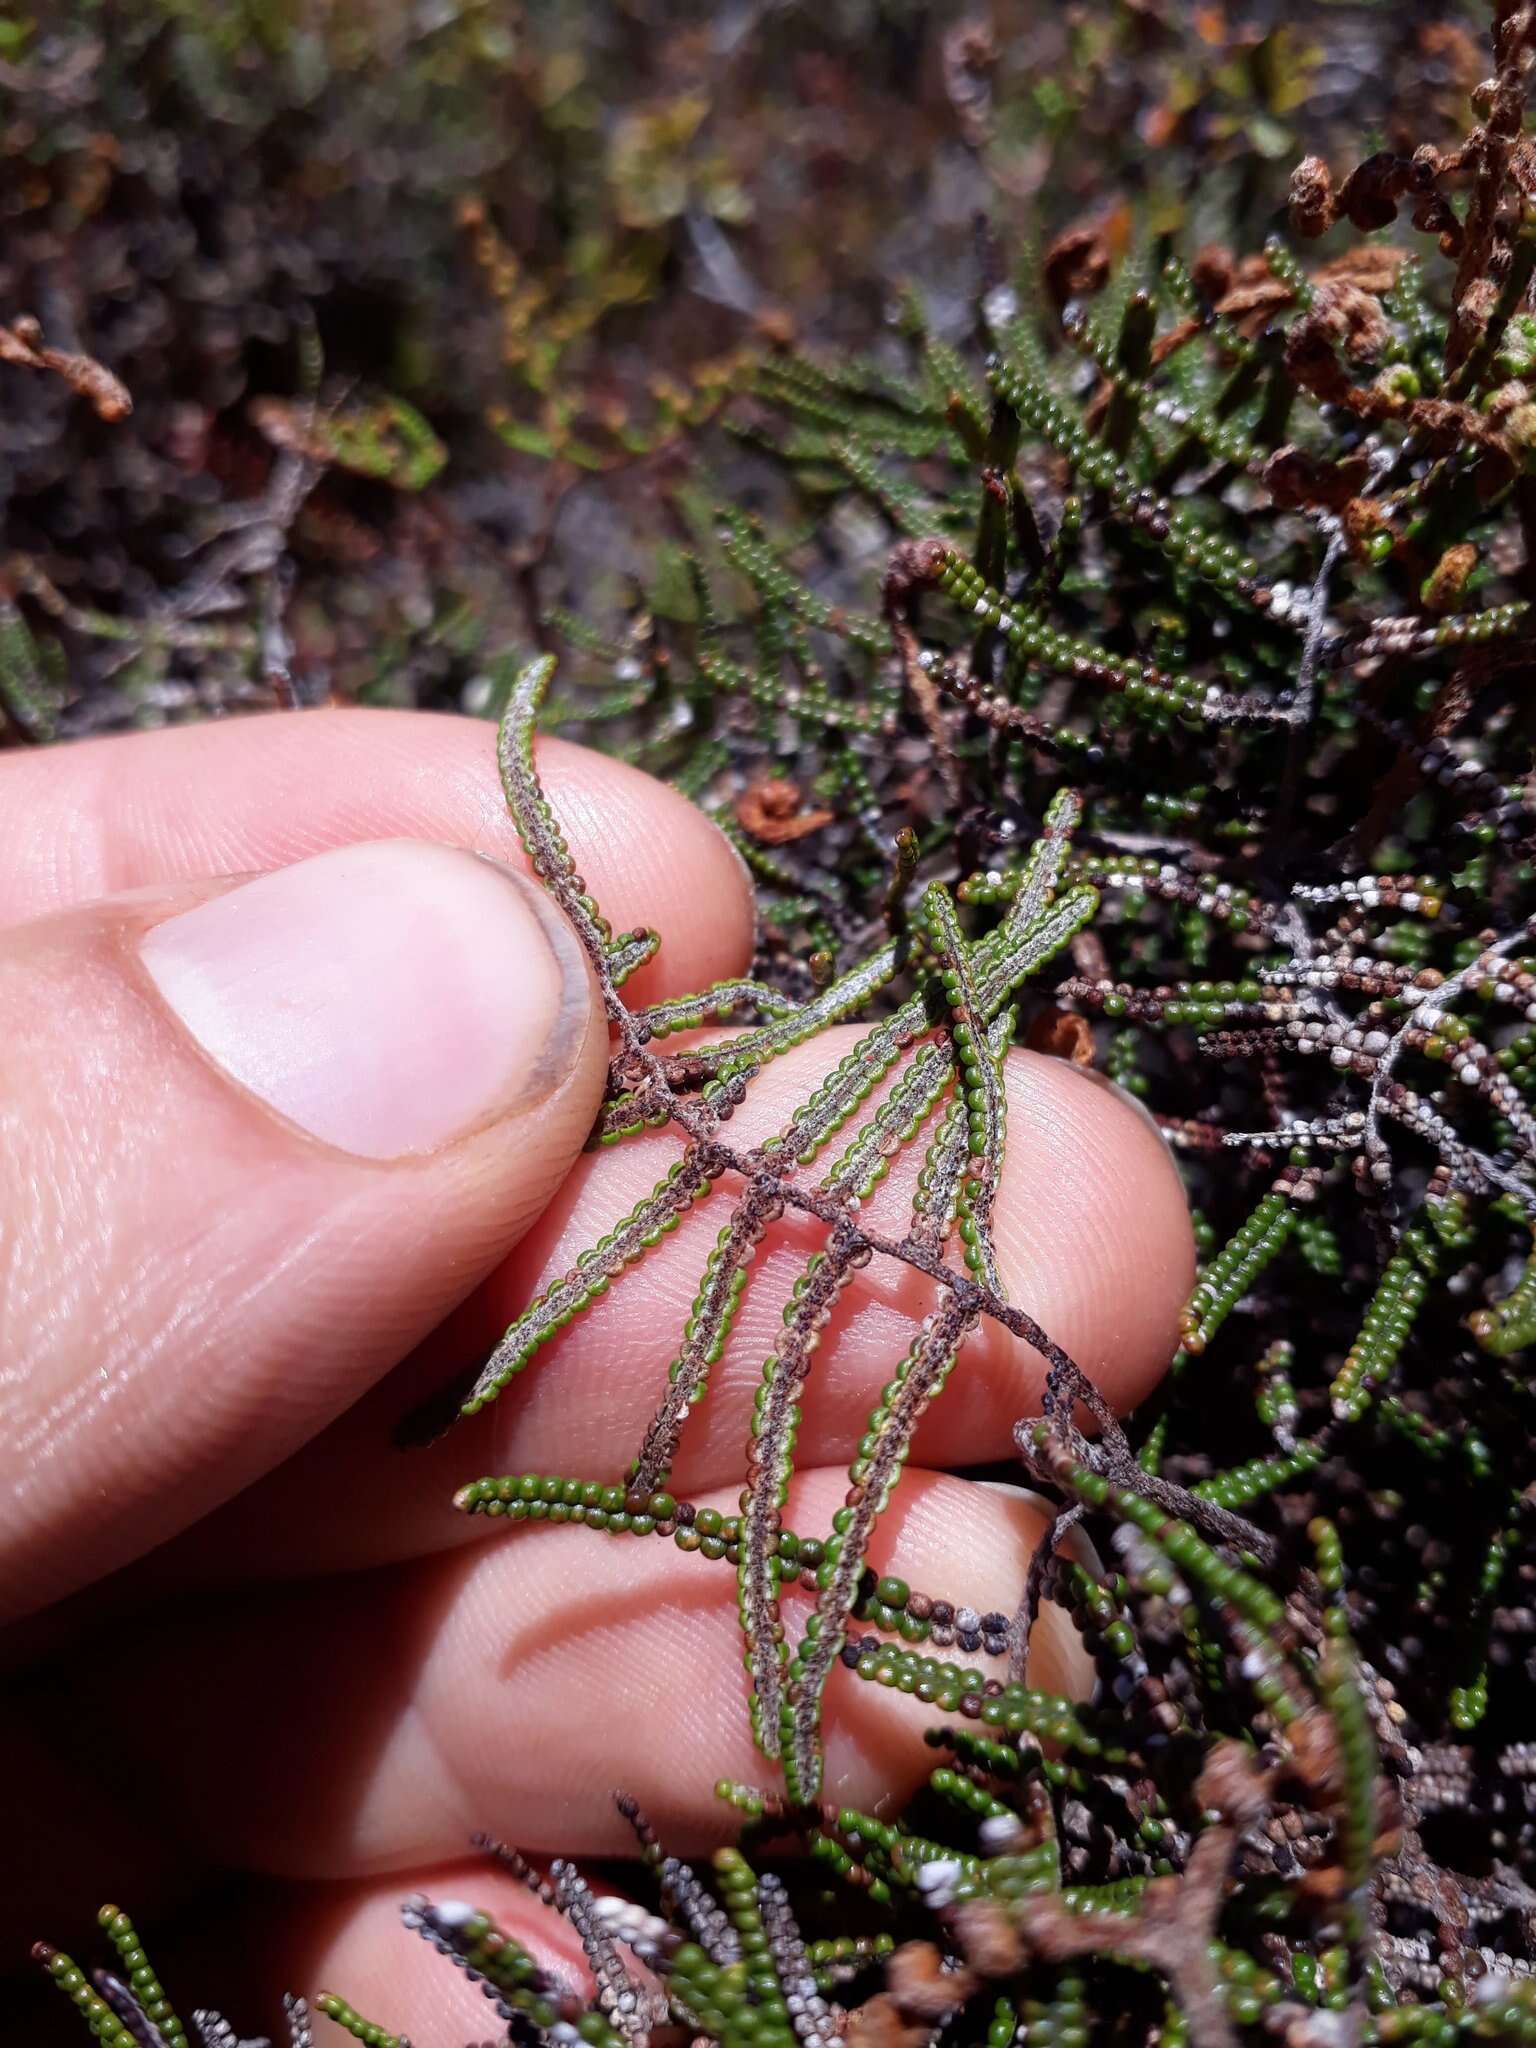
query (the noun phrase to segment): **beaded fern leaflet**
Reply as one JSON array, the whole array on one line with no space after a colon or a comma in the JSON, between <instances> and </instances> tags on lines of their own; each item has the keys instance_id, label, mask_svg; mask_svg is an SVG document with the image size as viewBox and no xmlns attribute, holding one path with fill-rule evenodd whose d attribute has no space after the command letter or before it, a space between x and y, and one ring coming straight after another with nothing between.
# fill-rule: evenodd
<instances>
[{"instance_id":1,"label":"beaded fern leaflet","mask_svg":"<svg viewBox=\"0 0 1536 2048\"><path fill-rule=\"evenodd\" d=\"M537 779L532 734L554 664L546 658L529 666L511 689L498 752L508 801L534 870L568 915L597 972L616 1039L601 1137L610 1143L662 1119L676 1123L688 1142L656 1187L523 1313L492 1352L460 1410L470 1415L498 1396L534 1352L659 1243L687 1207L734 1183L732 1213L712 1249L659 1406L624 1484L627 1511L667 1520L665 1487L690 1408L700 1399L748 1280L748 1264L769 1223L791 1206L821 1218L829 1233L792 1288L779 1347L766 1359L746 1457L748 1491L737 1534L740 1607L757 1739L768 1757L782 1757L791 1788L808 1800L819 1791L821 1695L845 1637L874 1525L890 1499L914 1432L983 1311L1002 1304L990 1222L1005 1145L1001 1062L1015 1030L1011 997L1092 919L1098 896L1088 884L1062 886L1069 841L1081 808L1068 791L1054 801L1019 888L991 933L969 939L948 889L930 882L908 927L805 1004L794 1005L737 982L649 1010L624 1006L617 971L649 935L614 936L578 874ZM834 1301L877 1250L906 1259L948 1287L879 1402L849 1473L850 1499L827 1538L817 1608L794 1654L784 1646L780 1598L782 1529L803 1385ZM863 1013L900 976L914 991L881 1016L774 1136L747 1151L727 1145L721 1128L766 1063L830 1024ZM907 1239L891 1247L859 1225L859 1205L899 1153L929 1133ZM746 1006L766 1013L764 1022L699 1051L668 1059L654 1044L679 1029ZM847 1144L829 1170L813 1173L831 1140L846 1132ZM964 1248L960 1267L943 1264L952 1238Z\"/></svg>"}]
</instances>

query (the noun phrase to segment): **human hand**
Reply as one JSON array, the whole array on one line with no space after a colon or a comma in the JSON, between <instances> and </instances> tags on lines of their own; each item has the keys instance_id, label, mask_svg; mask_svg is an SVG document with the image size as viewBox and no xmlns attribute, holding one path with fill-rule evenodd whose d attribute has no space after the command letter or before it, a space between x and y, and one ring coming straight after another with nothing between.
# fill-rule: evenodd
<instances>
[{"instance_id":1,"label":"human hand","mask_svg":"<svg viewBox=\"0 0 1536 2048\"><path fill-rule=\"evenodd\" d=\"M677 1147L667 1131L582 1155L603 1083L608 1039L584 957L526 870L500 799L489 727L421 714L342 712L183 729L0 761L0 1490L0 1608L14 1680L0 1709L14 1795L1 1906L11 1964L36 1934L71 1940L97 1898L116 1897L150 1928L230 1871L274 1879L218 1964L200 1942L183 1969L191 1998L267 2025L279 1990L329 1983L424 2042L462 2037L480 2003L397 1930L394 1902L417 1885L479 1899L546 1956L569 1955L561 1929L506 1877L464 1857L481 1826L537 1851L613 1854L627 1846L611 1793L627 1788L680 1850L723 1833L714 1780L761 1775L748 1738L732 1578L661 1543L600 1542L576 1528L501 1529L451 1513L454 1485L487 1472L547 1469L618 1478L641 1439L719 1218L707 1204L530 1367L503 1399L429 1451L402 1457L389 1443L396 1419L490 1342L521 1305L654 1182ZM1124 1408L1146 1391L1167 1357L1193 1263L1178 1179L1152 1127L1124 1098L1061 1062L1018 1052L1009 1064L1010 1142L996 1229L1007 1288ZM540 765L578 864L616 928L654 924L664 947L628 988L643 1000L742 972L751 954L751 889L727 843L679 797L621 764L549 741ZM1011 1609L1041 1524L1021 1497L942 1474L1010 1456L1012 1421L1039 1408L1040 1360L993 1325L974 1337L879 1533L874 1558L930 1591ZM790 1520L805 1532L827 1527L867 1412L930 1300L922 1275L869 1268L839 1306L808 1388ZM816 1237L794 1217L774 1230L678 1466L680 1490L734 1508L751 1401L789 1283ZM828 1797L869 1805L922 1774L921 1710L879 1688L843 1684L828 1699ZM735 1125L745 1142L765 1136L849 1045L850 1026L766 1068ZM1045 1629L1032 1682L1065 1690L1082 1681L1074 1643ZM866 1205L876 1225L904 1212L901 1165Z\"/></svg>"}]
</instances>

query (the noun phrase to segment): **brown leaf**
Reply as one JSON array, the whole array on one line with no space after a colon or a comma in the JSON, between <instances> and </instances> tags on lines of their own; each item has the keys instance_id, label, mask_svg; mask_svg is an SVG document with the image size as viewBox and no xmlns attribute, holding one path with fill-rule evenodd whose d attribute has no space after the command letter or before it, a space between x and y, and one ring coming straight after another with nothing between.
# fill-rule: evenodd
<instances>
[{"instance_id":1,"label":"brown leaf","mask_svg":"<svg viewBox=\"0 0 1536 2048\"><path fill-rule=\"evenodd\" d=\"M1128 210L1124 206L1068 228L1047 248L1042 265L1042 277L1058 308L1077 298L1097 292L1107 280L1113 259L1124 250L1129 230Z\"/></svg>"},{"instance_id":2,"label":"brown leaf","mask_svg":"<svg viewBox=\"0 0 1536 2048\"><path fill-rule=\"evenodd\" d=\"M992 75L998 63L1000 52L994 25L983 15L956 22L944 35L942 45L942 68L945 93L955 112L965 141L973 148L982 148L991 137L993 98Z\"/></svg>"},{"instance_id":3,"label":"brown leaf","mask_svg":"<svg viewBox=\"0 0 1536 2048\"><path fill-rule=\"evenodd\" d=\"M1075 1066L1092 1066L1095 1056L1094 1036L1091 1024L1084 1016L1048 1005L1040 1010L1031 1021L1025 1040L1026 1047L1047 1056L1064 1059Z\"/></svg>"},{"instance_id":4,"label":"brown leaf","mask_svg":"<svg viewBox=\"0 0 1536 2048\"><path fill-rule=\"evenodd\" d=\"M1409 254L1404 248L1373 244L1361 244L1343 252L1320 267L1317 276L1319 282L1337 282L1350 284L1368 292L1380 293L1393 287Z\"/></svg>"},{"instance_id":5,"label":"brown leaf","mask_svg":"<svg viewBox=\"0 0 1536 2048\"><path fill-rule=\"evenodd\" d=\"M0 325L0 360L57 374L80 395L86 397L103 420L118 421L132 412L132 399L125 385L110 370L90 356L56 349L44 344L40 323L31 316L18 316L10 326Z\"/></svg>"},{"instance_id":6,"label":"brown leaf","mask_svg":"<svg viewBox=\"0 0 1536 2048\"><path fill-rule=\"evenodd\" d=\"M795 782L775 777L764 777L749 785L738 797L734 806L737 820L745 831L763 844L774 845L790 843L821 829L836 815L828 808L801 812L801 791Z\"/></svg>"},{"instance_id":7,"label":"brown leaf","mask_svg":"<svg viewBox=\"0 0 1536 2048\"><path fill-rule=\"evenodd\" d=\"M1329 168L1325 160L1315 155L1304 158L1292 172L1288 193L1289 222L1294 232L1308 239L1316 238L1328 229L1337 217L1338 208Z\"/></svg>"},{"instance_id":8,"label":"brown leaf","mask_svg":"<svg viewBox=\"0 0 1536 2048\"><path fill-rule=\"evenodd\" d=\"M942 2020L976 1990L976 1981L967 1970L944 1971L942 1954L933 1943L911 1940L895 1950L887 1965L887 1985L904 2015L932 2022Z\"/></svg>"},{"instance_id":9,"label":"brown leaf","mask_svg":"<svg viewBox=\"0 0 1536 2048\"><path fill-rule=\"evenodd\" d=\"M1247 1747L1235 1740L1216 1741L1206 1758L1196 1783L1196 1797L1202 1806L1216 1810L1238 1830L1250 1826L1262 1816L1271 1802L1273 1775L1257 1765Z\"/></svg>"},{"instance_id":10,"label":"brown leaf","mask_svg":"<svg viewBox=\"0 0 1536 2048\"><path fill-rule=\"evenodd\" d=\"M1305 508L1341 511L1365 482L1369 463L1364 455L1351 456L1338 463L1328 463L1289 444L1275 451L1264 466L1263 480L1278 507L1289 509Z\"/></svg>"},{"instance_id":11,"label":"brown leaf","mask_svg":"<svg viewBox=\"0 0 1536 2048\"><path fill-rule=\"evenodd\" d=\"M1468 579L1477 561L1477 549L1471 542L1461 542L1446 548L1424 585L1421 597L1427 611L1436 614L1446 614L1456 610L1463 596Z\"/></svg>"},{"instance_id":12,"label":"brown leaf","mask_svg":"<svg viewBox=\"0 0 1536 2048\"><path fill-rule=\"evenodd\" d=\"M1397 217L1398 201L1408 195L1418 196L1428 189L1433 180L1429 165L1384 150L1366 159L1348 177L1338 193L1337 208L1361 232L1371 232L1391 224Z\"/></svg>"},{"instance_id":13,"label":"brown leaf","mask_svg":"<svg viewBox=\"0 0 1536 2048\"><path fill-rule=\"evenodd\" d=\"M995 1979L1011 1975L1021 1967L1026 1951L1018 1930L1002 1905L993 1900L973 1899L956 1906L949 1917L961 1950L972 1969L982 1978Z\"/></svg>"},{"instance_id":14,"label":"brown leaf","mask_svg":"<svg viewBox=\"0 0 1536 2048\"><path fill-rule=\"evenodd\" d=\"M895 2000L889 1993L880 1991L850 2013L844 2037L850 2048L916 2048L927 2039L931 2029L925 2022L908 2020L902 2014Z\"/></svg>"},{"instance_id":15,"label":"brown leaf","mask_svg":"<svg viewBox=\"0 0 1536 2048\"><path fill-rule=\"evenodd\" d=\"M1220 244L1206 243L1198 249L1190 265L1190 277L1197 291L1203 296L1213 301L1219 299L1231 286L1235 272L1234 260L1230 251Z\"/></svg>"},{"instance_id":16,"label":"brown leaf","mask_svg":"<svg viewBox=\"0 0 1536 2048\"><path fill-rule=\"evenodd\" d=\"M1344 1780L1344 1769L1336 1725L1331 1714L1321 1707L1312 1707L1303 1712L1287 1731L1290 1768L1322 1810L1332 1810L1341 1794Z\"/></svg>"}]
</instances>

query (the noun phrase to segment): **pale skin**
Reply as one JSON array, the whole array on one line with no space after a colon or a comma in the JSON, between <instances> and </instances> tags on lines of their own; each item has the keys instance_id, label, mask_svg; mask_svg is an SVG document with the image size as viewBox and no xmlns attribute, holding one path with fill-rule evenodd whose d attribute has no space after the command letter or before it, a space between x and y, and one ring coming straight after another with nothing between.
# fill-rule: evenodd
<instances>
[{"instance_id":1,"label":"pale skin","mask_svg":"<svg viewBox=\"0 0 1536 2048\"><path fill-rule=\"evenodd\" d=\"M678 1147L664 1131L594 1155L580 1151L601 1090L608 1041L586 970L525 888L455 848L525 867L497 788L489 727L414 714L345 712L147 734L0 760L0 1611L6 1624L9 1847L0 1889L4 1969L39 1935L87 1952L94 1904L113 1897L151 1930L215 1878L232 1870L272 1880L228 1947L204 1936L181 1959L180 2004L221 2003L247 2032L276 2026L276 1990L330 1985L426 2046L485 2032L484 2003L397 1926L395 1903L414 1887L477 1899L546 1956L570 1956L559 1926L465 1845L483 1827L539 1853L622 1854L612 1789L634 1792L670 1845L694 1852L729 1832L713 1781L766 1778L748 1734L732 1574L665 1543L473 1522L448 1506L460 1481L510 1469L620 1477L653 1408L723 1206L711 1201L537 1359L496 1405L425 1453L393 1450L390 1428L651 1185ZM1132 1104L1062 1062L1019 1052L1009 1065L1010 1147L997 1228L1006 1289L1126 1409L1156 1381L1194 1270L1191 1231L1171 1160ZM549 741L539 765L581 871L616 929L653 924L665 944L625 993L643 1001L743 972L752 952L751 890L734 852L684 800L622 765ZM873 1560L933 1594L1011 1610L1042 1521L1022 1497L946 1475L1008 1457L1013 1419L1038 1408L1042 1361L991 1325L968 1348L879 1533ZM788 1519L805 1534L825 1530L866 1414L933 1295L921 1274L872 1266L843 1301L816 1361ZM272 1034L274 992L207 966L264 920L283 964L283 897L241 889L322 856L355 905L337 931L333 982L364 962L368 989L325 993L358 1022L340 1062L300 1074L308 1009ZM789 1284L817 1234L801 1217L771 1237L675 1473L679 1492L734 1509L751 1398ZM837 1673L828 1695L828 1798L876 1803L922 1775L921 1710ZM733 1126L733 1141L765 1136L847 1046L848 1032L809 1045L767 1071ZM1049 1614L1032 1682L1080 1686L1081 1658ZM898 1232L911 1174L898 1166L867 1212ZM260 1049L228 1052L247 999L268 1005ZM508 1040L495 1021L501 976L535 1025ZM170 928L193 914L200 952L193 976ZM469 1080L507 1067L478 1111ZM369 916L400 936L370 955ZM70 2039L63 2010L35 2038Z\"/></svg>"}]
</instances>

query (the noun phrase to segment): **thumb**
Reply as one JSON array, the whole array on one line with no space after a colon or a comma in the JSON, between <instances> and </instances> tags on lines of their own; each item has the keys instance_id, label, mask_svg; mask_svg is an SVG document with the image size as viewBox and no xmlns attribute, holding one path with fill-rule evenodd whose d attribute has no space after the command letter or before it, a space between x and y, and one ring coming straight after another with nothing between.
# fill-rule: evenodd
<instances>
[{"instance_id":1,"label":"thumb","mask_svg":"<svg viewBox=\"0 0 1536 2048\"><path fill-rule=\"evenodd\" d=\"M0 1618L24 1614L150 1549L284 1458L398 1360L492 1269L547 1203L585 1142L601 1096L608 1040L594 978L575 937L535 886L500 865L449 847L393 839L336 849L258 878L175 884L95 902L0 934L0 1382Z\"/></svg>"}]
</instances>

